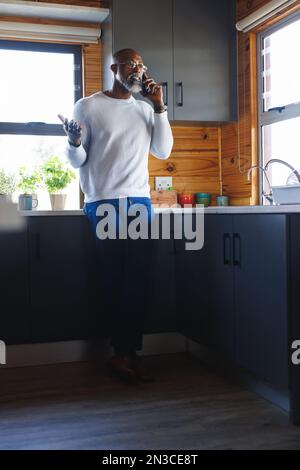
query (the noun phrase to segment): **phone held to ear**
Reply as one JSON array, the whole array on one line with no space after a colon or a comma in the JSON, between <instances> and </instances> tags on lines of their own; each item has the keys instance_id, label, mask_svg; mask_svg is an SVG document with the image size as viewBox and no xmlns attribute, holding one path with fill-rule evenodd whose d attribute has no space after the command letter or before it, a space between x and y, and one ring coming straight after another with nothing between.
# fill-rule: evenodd
<instances>
[{"instance_id":1,"label":"phone held to ear","mask_svg":"<svg viewBox=\"0 0 300 470\"><path fill-rule=\"evenodd\" d=\"M142 77L142 93L145 95L149 94L149 88L145 85L144 81L145 83L145 79L146 81L148 77L145 74L145 72Z\"/></svg>"}]
</instances>

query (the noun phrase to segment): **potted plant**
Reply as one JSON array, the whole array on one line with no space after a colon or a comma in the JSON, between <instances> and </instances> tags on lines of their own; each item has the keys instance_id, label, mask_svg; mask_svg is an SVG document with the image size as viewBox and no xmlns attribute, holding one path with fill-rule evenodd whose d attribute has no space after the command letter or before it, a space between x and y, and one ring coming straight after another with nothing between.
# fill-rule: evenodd
<instances>
[{"instance_id":1,"label":"potted plant","mask_svg":"<svg viewBox=\"0 0 300 470\"><path fill-rule=\"evenodd\" d=\"M16 178L14 173L7 173L2 169L0 169L0 199L3 200L7 201L11 201L12 197L12 195L15 191L17 186L16 182Z\"/></svg>"},{"instance_id":2,"label":"potted plant","mask_svg":"<svg viewBox=\"0 0 300 470\"><path fill-rule=\"evenodd\" d=\"M41 167L41 169L43 176L43 180L46 187L50 196L52 210L63 210L65 206L66 198L67 195L62 193L62 190L65 189L75 176L74 172L69 168L67 164L63 162L59 157L53 156L46 161Z\"/></svg>"},{"instance_id":3,"label":"potted plant","mask_svg":"<svg viewBox=\"0 0 300 470\"><path fill-rule=\"evenodd\" d=\"M38 188L42 181L42 175L38 167L33 170L27 170L25 166L21 166L19 169L19 177L18 188L23 192L19 196L19 208L25 209L29 209L36 208L38 204L38 200L35 191ZM32 204L35 203L35 206Z\"/></svg>"}]
</instances>

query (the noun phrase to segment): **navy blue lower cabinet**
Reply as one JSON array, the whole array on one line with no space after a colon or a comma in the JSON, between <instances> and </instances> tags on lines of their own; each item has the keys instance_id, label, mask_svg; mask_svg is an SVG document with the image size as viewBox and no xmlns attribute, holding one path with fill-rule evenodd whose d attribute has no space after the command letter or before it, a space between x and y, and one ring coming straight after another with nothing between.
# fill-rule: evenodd
<instances>
[{"instance_id":1,"label":"navy blue lower cabinet","mask_svg":"<svg viewBox=\"0 0 300 470\"><path fill-rule=\"evenodd\" d=\"M289 289L289 308L290 306L288 343L289 349L289 362L290 394L290 413L291 419L294 424L300 425L300 245L299 241L300 229L300 214L293 214L289 216L290 226L289 248L290 264Z\"/></svg>"},{"instance_id":2,"label":"navy blue lower cabinet","mask_svg":"<svg viewBox=\"0 0 300 470\"><path fill-rule=\"evenodd\" d=\"M288 326L287 245L287 220L285 215L275 214L248 214L233 216L233 253L234 275L236 320L236 360L239 365L276 387L283 388L288 388L288 355L287 330Z\"/></svg>"},{"instance_id":3,"label":"navy blue lower cabinet","mask_svg":"<svg viewBox=\"0 0 300 470\"><path fill-rule=\"evenodd\" d=\"M152 261L150 264L148 300L148 306L146 316L145 333L153 333L172 332L178 330L178 326L176 314L176 302L175 257L175 250L174 245L173 230L171 230L169 238L163 239L161 232L162 224L161 222L162 218L160 214L160 228L159 239L150 241L152 253Z\"/></svg>"},{"instance_id":4,"label":"navy blue lower cabinet","mask_svg":"<svg viewBox=\"0 0 300 470\"><path fill-rule=\"evenodd\" d=\"M1 301L0 310L0 340L5 341L6 344L18 344L27 343L30 338L30 326L28 314L29 308L29 280L28 257L28 249L27 226L23 231L11 233L0 232L0 297Z\"/></svg>"},{"instance_id":5,"label":"navy blue lower cabinet","mask_svg":"<svg viewBox=\"0 0 300 470\"><path fill-rule=\"evenodd\" d=\"M231 247L232 215L204 215L204 245L202 249L197 251L187 251L184 246L186 240L176 242L177 249L175 258L176 268L176 293L178 316L180 324L180 331L191 339L211 347L222 353L222 357L233 359L234 353L234 310L233 269L231 257Z\"/></svg>"},{"instance_id":6,"label":"navy blue lower cabinet","mask_svg":"<svg viewBox=\"0 0 300 470\"><path fill-rule=\"evenodd\" d=\"M198 252L184 250L182 242L177 242L178 249L175 256L176 272L176 294L180 331L189 338L211 347L225 358L276 388L288 389L288 287L287 216L277 214L250 214L240 215L206 214L204 220L205 229L204 248Z\"/></svg>"},{"instance_id":7,"label":"navy blue lower cabinet","mask_svg":"<svg viewBox=\"0 0 300 470\"><path fill-rule=\"evenodd\" d=\"M88 274L87 239L89 232L88 222L82 217L74 216L37 216L28 218L29 228L30 268L30 308L31 342L40 342L85 339L88 335L90 317L88 300L89 296L89 278Z\"/></svg>"},{"instance_id":8,"label":"navy blue lower cabinet","mask_svg":"<svg viewBox=\"0 0 300 470\"><path fill-rule=\"evenodd\" d=\"M215 350L220 352L223 358L231 360L235 360L235 337L236 333L235 328L234 288L234 272L232 246L233 235L232 230L233 217L230 215L223 215L208 215L205 217L206 231L206 241L208 259L207 270L209 281L208 294L209 292L209 303L208 314L210 333L210 339Z\"/></svg>"},{"instance_id":9,"label":"navy blue lower cabinet","mask_svg":"<svg viewBox=\"0 0 300 470\"><path fill-rule=\"evenodd\" d=\"M191 242L186 238L178 239L174 239L175 264L176 278L176 307L179 332L191 339L195 341L207 344L211 344L209 326L209 300L210 296L208 292L209 284L209 278L207 270L208 265L208 261L206 239L207 229L205 226L204 243L203 249L197 250L186 250L186 243Z\"/></svg>"}]
</instances>

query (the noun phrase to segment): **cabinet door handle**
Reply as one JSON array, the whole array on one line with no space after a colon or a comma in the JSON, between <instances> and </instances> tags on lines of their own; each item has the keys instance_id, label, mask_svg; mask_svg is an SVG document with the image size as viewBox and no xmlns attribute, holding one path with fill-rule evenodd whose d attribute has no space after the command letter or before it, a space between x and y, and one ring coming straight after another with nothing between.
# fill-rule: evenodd
<instances>
[{"instance_id":1,"label":"cabinet door handle","mask_svg":"<svg viewBox=\"0 0 300 470\"><path fill-rule=\"evenodd\" d=\"M40 240L40 233L36 233L35 238L35 246L36 260L39 261L40 261L41 257L41 253Z\"/></svg>"},{"instance_id":2,"label":"cabinet door handle","mask_svg":"<svg viewBox=\"0 0 300 470\"><path fill-rule=\"evenodd\" d=\"M168 82L162 82L161 85L163 88L164 103L167 107L168 105Z\"/></svg>"},{"instance_id":3,"label":"cabinet door handle","mask_svg":"<svg viewBox=\"0 0 300 470\"><path fill-rule=\"evenodd\" d=\"M178 102L177 105L179 107L183 107L183 82L179 82L177 85L178 89L180 93L180 97Z\"/></svg>"},{"instance_id":4,"label":"cabinet door handle","mask_svg":"<svg viewBox=\"0 0 300 470\"><path fill-rule=\"evenodd\" d=\"M230 265L231 263L231 237L229 233L224 233L223 236L223 261L224 265Z\"/></svg>"},{"instance_id":5,"label":"cabinet door handle","mask_svg":"<svg viewBox=\"0 0 300 470\"><path fill-rule=\"evenodd\" d=\"M233 265L237 266L241 266L241 238L239 233L233 233Z\"/></svg>"}]
</instances>

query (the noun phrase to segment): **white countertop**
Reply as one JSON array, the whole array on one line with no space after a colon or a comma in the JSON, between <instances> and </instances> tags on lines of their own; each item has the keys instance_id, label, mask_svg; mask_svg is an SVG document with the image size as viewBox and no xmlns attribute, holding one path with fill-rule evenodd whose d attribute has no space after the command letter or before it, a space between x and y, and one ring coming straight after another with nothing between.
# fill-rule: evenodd
<instances>
[{"instance_id":1,"label":"white countertop","mask_svg":"<svg viewBox=\"0 0 300 470\"><path fill-rule=\"evenodd\" d=\"M261 206L212 206L204 208L204 214L239 214L272 213L300 213L300 204L296 204L294 205L264 206L260 205ZM19 211L20 214L26 216L70 216L84 215L83 210L64 210L60 211L44 210L33 210L29 211ZM163 213L167 212L176 213L195 213L196 209L194 208L154 208L154 213Z\"/></svg>"}]
</instances>

